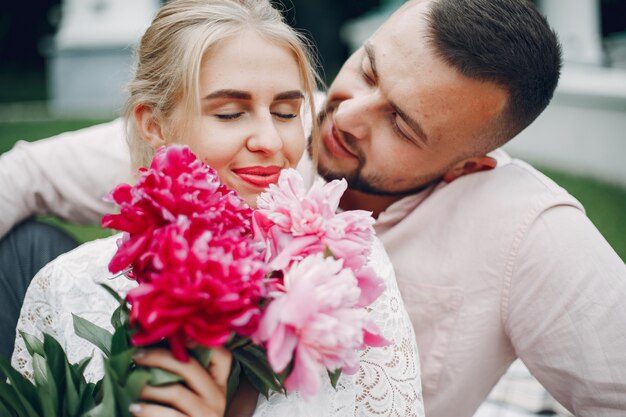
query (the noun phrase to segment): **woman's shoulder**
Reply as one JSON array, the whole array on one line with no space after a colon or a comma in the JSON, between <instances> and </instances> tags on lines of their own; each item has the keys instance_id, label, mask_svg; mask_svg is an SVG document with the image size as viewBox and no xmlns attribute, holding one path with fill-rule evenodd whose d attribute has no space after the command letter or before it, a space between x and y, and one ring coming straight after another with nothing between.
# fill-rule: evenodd
<instances>
[{"instance_id":1,"label":"woman's shoulder","mask_svg":"<svg viewBox=\"0 0 626 417\"><path fill-rule=\"evenodd\" d=\"M111 277L107 267L117 248L118 235L92 241L85 243L70 251L61 255L49 263L37 273L31 284L31 285L40 285L45 284L52 280L70 281L87 277L92 281L101 282Z\"/></svg>"}]
</instances>

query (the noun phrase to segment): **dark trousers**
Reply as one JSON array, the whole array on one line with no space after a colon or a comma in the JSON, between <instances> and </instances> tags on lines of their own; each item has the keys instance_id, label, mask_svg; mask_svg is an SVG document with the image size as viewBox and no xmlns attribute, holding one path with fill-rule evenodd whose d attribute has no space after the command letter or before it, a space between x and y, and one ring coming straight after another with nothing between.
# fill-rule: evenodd
<instances>
[{"instance_id":1,"label":"dark trousers","mask_svg":"<svg viewBox=\"0 0 626 417\"><path fill-rule=\"evenodd\" d=\"M0 240L0 356L10 359L14 348L15 330L26 291L31 280L40 269L59 255L76 247L79 243L63 231L53 226L32 220L28 220L15 227Z\"/></svg>"}]
</instances>

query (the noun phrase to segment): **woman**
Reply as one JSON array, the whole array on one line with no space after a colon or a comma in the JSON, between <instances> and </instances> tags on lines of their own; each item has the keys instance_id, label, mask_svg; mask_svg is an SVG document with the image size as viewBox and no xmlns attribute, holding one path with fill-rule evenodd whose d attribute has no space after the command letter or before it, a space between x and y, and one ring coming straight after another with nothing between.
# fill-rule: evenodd
<instances>
[{"instance_id":1,"label":"woman","mask_svg":"<svg viewBox=\"0 0 626 417\"><path fill-rule=\"evenodd\" d=\"M305 139L302 116L312 104L315 79L303 42L266 0L175 0L163 7L142 39L138 52L138 64L125 110L128 138L134 165L147 166L156 148L173 143L187 144L198 157L216 169L222 181L234 189L254 208L258 194L276 180L281 169L295 167L304 150ZM342 376L336 390L327 384L311 402L305 403L295 392L287 397L276 393L268 399L245 390L236 399L232 411L257 415L378 415L382 414L423 415L418 361L413 332L398 291L392 267L380 243L376 241L370 261L380 276L384 277L387 289L372 306L372 317L392 345L384 348L372 348L362 352L360 371L353 376ZM116 303L95 284L105 282L124 294L135 285L131 280L112 279L106 268L116 249L115 237L86 244L52 262L37 275L28 290L17 329L37 336L46 331L61 342L72 362L93 354L93 346L74 335L71 314L76 314L109 329L108 320ZM208 371L192 360L184 364L174 360L166 351L154 351L135 358L138 363L174 371L185 378L186 384L160 388L148 387L142 392L142 403L132 407L135 416L185 415L190 416L223 415L225 407L224 388L231 358L228 352L219 349ZM12 364L28 376L32 368L22 339L18 336ZM96 380L102 375L100 358L96 355L87 370L87 379Z\"/></svg>"}]
</instances>

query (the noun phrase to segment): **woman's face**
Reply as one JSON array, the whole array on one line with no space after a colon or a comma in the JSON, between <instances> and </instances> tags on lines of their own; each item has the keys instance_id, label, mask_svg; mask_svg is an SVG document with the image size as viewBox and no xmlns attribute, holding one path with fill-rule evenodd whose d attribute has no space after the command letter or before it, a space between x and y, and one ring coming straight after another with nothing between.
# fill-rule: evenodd
<instances>
[{"instance_id":1,"label":"woman's face","mask_svg":"<svg viewBox=\"0 0 626 417\"><path fill-rule=\"evenodd\" d=\"M202 62L199 83L201 102L201 117L190 116L181 106L175 110L172 118L175 132L183 132L175 141L188 145L199 158L217 170L220 180L237 191L249 205L256 208L256 198L266 188L277 181L281 169L295 167L303 153L305 140L300 111L305 96L298 66L294 56L282 46L262 38L254 32L246 31L238 35L221 41L207 53ZM187 126L179 130L176 126Z\"/></svg>"}]
</instances>

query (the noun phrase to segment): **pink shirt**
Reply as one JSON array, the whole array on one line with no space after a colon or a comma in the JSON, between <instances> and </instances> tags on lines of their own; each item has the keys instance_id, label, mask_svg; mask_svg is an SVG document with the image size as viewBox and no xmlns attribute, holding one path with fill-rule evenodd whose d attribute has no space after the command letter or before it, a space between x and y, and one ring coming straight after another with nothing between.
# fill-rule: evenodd
<instances>
[{"instance_id":1,"label":"pink shirt","mask_svg":"<svg viewBox=\"0 0 626 417\"><path fill-rule=\"evenodd\" d=\"M626 266L588 219L579 203L559 186L524 162L512 159L502 150L491 154L499 161L496 169L463 177L449 184L440 184L419 194L402 199L380 215L375 227L394 265L399 286L414 327L420 353L426 416L431 417L471 416L512 361L518 355L555 398L578 416L623 416L626 410Z\"/></svg>"},{"instance_id":2,"label":"pink shirt","mask_svg":"<svg viewBox=\"0 0 626 417\"><path fill-rule=\"evenodd\" d=\"M425 408L427 417L470 417L517 355L560 402L579 416L623 416L626 409L626 267L588 219L577 201L543 175L521 161L510 159L503 151L496 151L497 169L473 174L403 199L381 214L375 226L392 260L404 301L415 329L421 360ZM96 221L113 207L100 201L102 196L129 176L129 163L121 121L116 121L33 144L22 144L0 158L0 236L18 221L34 213L51 212L73 221Z\"/></svg>"}]
</instances>

